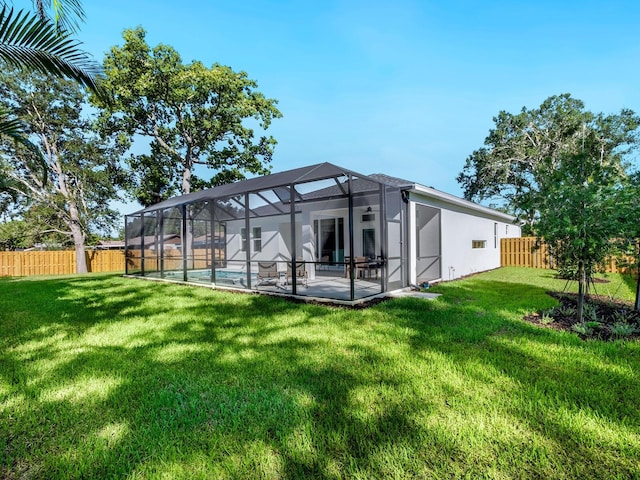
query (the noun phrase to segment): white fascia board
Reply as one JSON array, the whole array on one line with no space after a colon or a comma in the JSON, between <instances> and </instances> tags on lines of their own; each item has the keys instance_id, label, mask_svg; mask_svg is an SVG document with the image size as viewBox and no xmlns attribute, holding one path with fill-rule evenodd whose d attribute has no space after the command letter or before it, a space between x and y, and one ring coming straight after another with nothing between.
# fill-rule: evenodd
<instances>
[{"instance_id":1,"label":"white fascia board","mask_svg":"<svg viewBox=\"0 0 640 480\"><path fill-rule=\"evenodd\" d=\"M494 209L480 205L470 201L436 190L432 188L417 184L413 184L408 193L414 193L425 197L434 199L460 207L478 212L480 214L506 222L513 224L517 218Z\"/></svg>"}]
</instances>

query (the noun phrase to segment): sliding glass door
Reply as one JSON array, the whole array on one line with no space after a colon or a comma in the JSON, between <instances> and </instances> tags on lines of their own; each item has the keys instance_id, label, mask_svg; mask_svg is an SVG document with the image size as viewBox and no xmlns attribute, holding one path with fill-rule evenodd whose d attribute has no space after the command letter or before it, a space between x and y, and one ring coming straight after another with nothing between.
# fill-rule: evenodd
<instances>
[{"instance_id":1,"label":"sliding glass door","mask_svg":"<svg viewBox=\"0 0 640 480\"><path fill-rule=\"evenodd\" d=\"M317 251L316 253L318 261L335 263L338 262L344 262L344 218L327 218L323 219L315 220L316 247Z\"/></svg>"}]
</instances>

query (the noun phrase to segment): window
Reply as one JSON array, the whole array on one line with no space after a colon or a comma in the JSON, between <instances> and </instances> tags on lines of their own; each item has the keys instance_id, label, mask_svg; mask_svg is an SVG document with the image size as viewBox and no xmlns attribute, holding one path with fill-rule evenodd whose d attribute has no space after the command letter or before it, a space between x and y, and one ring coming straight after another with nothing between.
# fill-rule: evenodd
<instances>
[{"instance_id":1,"label":"window","mask_svg":"<svg viewBox=\"0 0 640 480\"><path fill-rule=\"evenodd\" d=\"M240 235L241 233L241 251L245 252L247 249L247 235L246 228L241 228Z\"/></svg>"},{"instance_id":2,"label":"window","mask_svg":"<svg viewBox=\"0 0 640 480\"><path fill-rule=\"evenodd\" d=\"M472 240L472 247L473 249L477 249L486 248L486 240Z\"/></svg>"},{"instance_id":3,"label":"window","mask_svg":"<svg viewBox=\"0 0 640 480\"><path fill-rule=\"evenodd\" d=\"M505 228L505 236L508 236L509 232L509 225L506 225Z\"/></svg>"},{"instance_id":4,"label":"window","mask_svg":"<svg viewBox=\"0 0 640 480\"><path fill-rule=\"evenodd\" d=\"M262 248L261 227L253 227L252 231L253 239L253 252L262 252Z\"/></svg>"},{"instance_id":5,"label":"window","mask_svg":"<svg viewBox=\"0 0 640 480\"><path fill-rule=\"evenodd\" d=\"M252 231L253 247L253 252L261 252L262 248L261 227L253 227ZM241 236L241 251L245 252L248 246L247 239L247 233L245 228L241 228L240 232Z\"/></svg>"},{"instance_id":6,"label":"window","mask_svg":"<svg viewBox=\"0 0 640 480\"><path fill-rule=\"evenodd\" d=\"M344 262L344 219L339 217L326 219L314 220L315 239L317 251L316 252L317 258L321 261L332 262Z\"/></svg>"},{"instance_id":7,"label":"window","mask_svg":"<svg viewBox=\"0 0 640 480\"><path fill-rule=\"evenodd\" d=\"M498 246L498 223L494 223L494 248L497 248Z\"/></svg>"}]
</instances>

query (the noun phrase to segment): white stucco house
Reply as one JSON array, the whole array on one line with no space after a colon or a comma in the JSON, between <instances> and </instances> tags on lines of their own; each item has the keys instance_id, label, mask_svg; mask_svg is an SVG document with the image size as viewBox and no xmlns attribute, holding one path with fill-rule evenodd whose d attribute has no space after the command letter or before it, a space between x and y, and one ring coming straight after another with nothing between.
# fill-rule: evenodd
<instances>
[{"instance_id":1,"label":"white stucco house","mask_svg":"<svg viewBox=\"0 0 640 480\"><path fill-rule=\"evenodd\" d=\"M131 275L170 279L218 286L351 301L421 283L453 279L500 266L500 238L520 237L520 228L511 216L416 183L382 174L363 175L330 163L322 163L221 186L170 199L126 217L127 273ZM165 239L178 235L179 243L165 244Z\"/></svg>"}]
</instances>

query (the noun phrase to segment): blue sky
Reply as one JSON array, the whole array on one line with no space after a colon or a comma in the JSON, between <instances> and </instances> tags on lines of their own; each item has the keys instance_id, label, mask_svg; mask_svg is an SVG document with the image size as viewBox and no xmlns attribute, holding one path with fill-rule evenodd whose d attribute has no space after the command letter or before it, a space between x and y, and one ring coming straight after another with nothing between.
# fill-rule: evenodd
<instances>
[{"instance_id":1,"label":"blue sky","mask_svg":"<svg viewBox=\"0 0 640 480\"><path fill-rule=\"evenodd\" d=\"M614 113L625 107L640 112L640 5L633 1L538 1L534 2L424 1L365 2L355 1L182 1L113 0L108 2L84 1L87 19L78 36L99 62L112 45L122 45L122 30L140 25L145 28L149 45L163 43L173 46L187 63L196 59L207 65L217 62L248 73L267 97L278 99L283 118L275 121L269 131L278 141L271 168L275 172L319 162L328 161L365 174L383 173L412 180L456 195L463 194L455 179L469 154L481 146L499 110L518 112L522 107L535 108L549 96L567 92L584 101L589 111ZM127 213L137 208L122 207Z\"/></svg>"}]
</instances>

